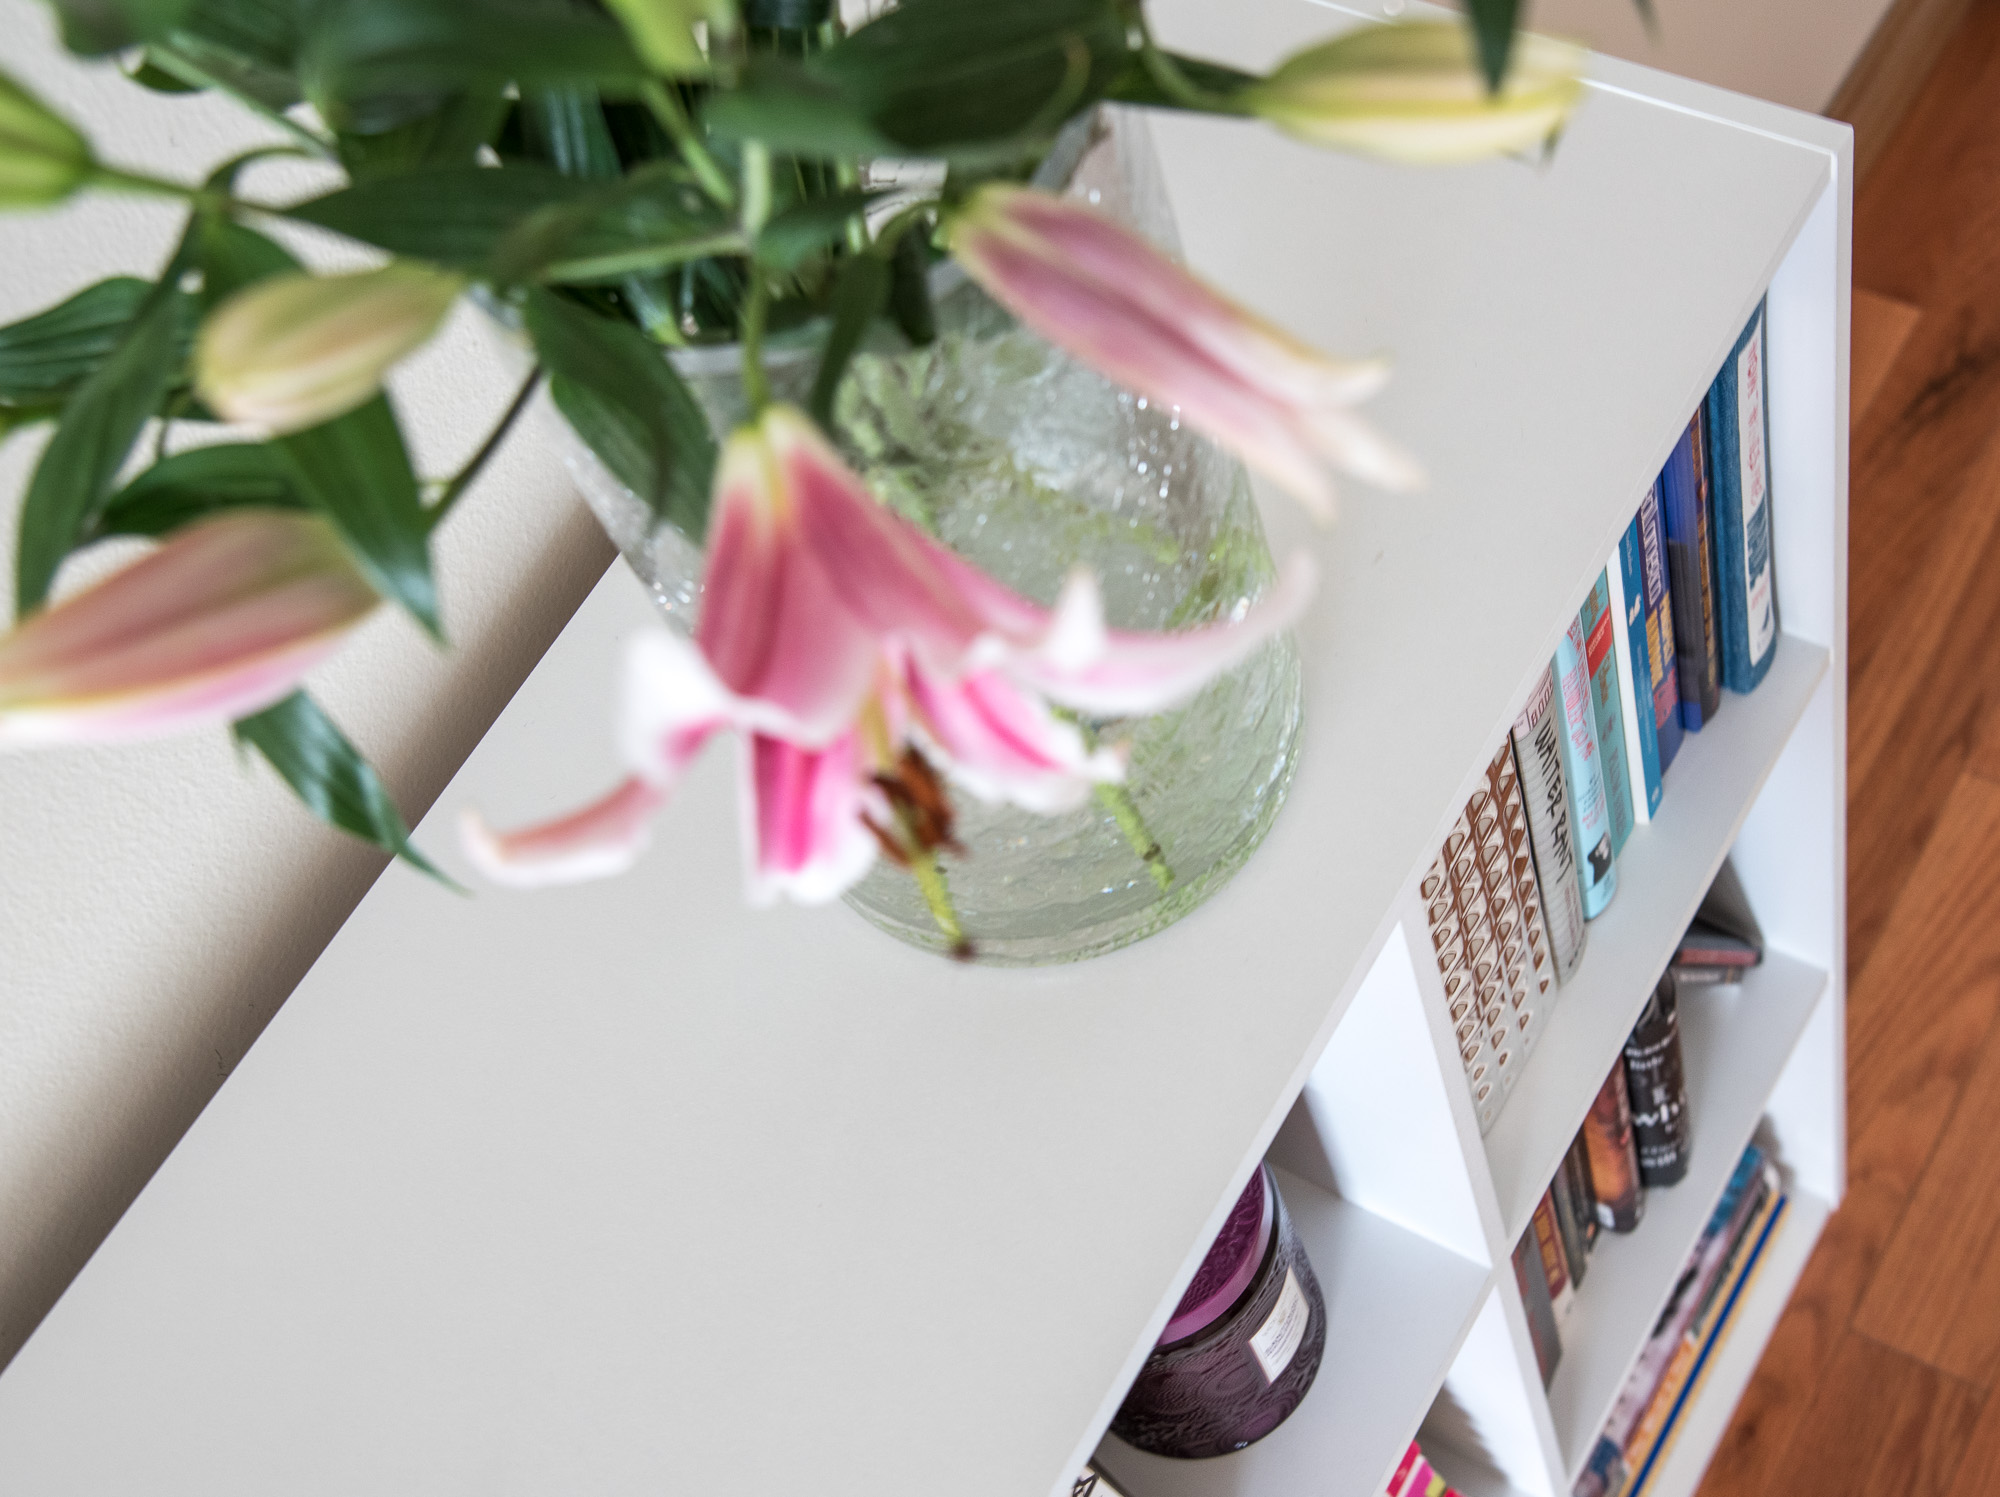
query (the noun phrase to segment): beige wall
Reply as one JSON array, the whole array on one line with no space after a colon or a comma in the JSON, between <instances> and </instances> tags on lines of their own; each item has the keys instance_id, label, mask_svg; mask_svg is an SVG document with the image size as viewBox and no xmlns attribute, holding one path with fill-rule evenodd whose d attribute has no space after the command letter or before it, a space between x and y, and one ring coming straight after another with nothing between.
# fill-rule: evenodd
<instances>
[{"instance_id":1,"label":"beige wall","mask_svg":"<svg viewBox=\"0 0 2000 1497\"><path fill-rule=\"evenodd\" d=\"M1890 0L1656 0L1657 36L1649 37L1631 0L1529 0L1528 21L1536 30L1572 36L1614 55L1801 109L1822 112L1890 5Z\"/></svg>"}]
</instances>

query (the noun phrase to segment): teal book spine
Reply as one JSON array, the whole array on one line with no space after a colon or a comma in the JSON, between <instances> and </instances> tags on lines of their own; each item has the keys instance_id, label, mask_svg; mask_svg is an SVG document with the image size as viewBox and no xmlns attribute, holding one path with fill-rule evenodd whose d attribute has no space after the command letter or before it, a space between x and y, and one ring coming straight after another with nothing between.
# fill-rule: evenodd
<instances>
[{"instance_id":1,"label":"teal book spine","mask_svg":"<svg viewBox=\"0 0 2000 1497\"><path fill-rule=\"evenodd\" d=\"M1577 876L1586 921L1604 913L1616 891L1615 862L1580 623L1573 619L1558 645L1553 665L1562 723L1564 771L1570 789L1572 829L1578 861Z\"/></svg>"},{"instance_id":2,"label":"teal book spine","mask_svg":"<svg viewBox=\"0 0 2000 1497\"><path fill-rule=\"evenodd\" d=\"M1675 641L1676 630L1667 560L1665 532L1660 506L1660 488L1658 484L1643 497L1637 517L1646 611L1646 648L1654 696L1654 717L1660 770L1663 777L1670 767L1685 737L1680 708L1678 659Z\"/></svg>"},{"instance_id":3,"label":"teal book spine","mask_svg":"<svg viewBox=\"0 0 2000 1497\"><path fill-rule=\"evenodd\" d=\"M1647 645L1642 556L1639 523L1636 516L1619 543L1618 553L1606 574L1611 593L1615 655L1621 696L1634 823L1648 824L1658 811L1663 791L1657 727L1654 719L1652 683Z\"/></svg>"},{"instance_id":4,"label":"teal book spine","mask_svg":"<svg viewBox=\"0 0 2000 1497\"><path fill-rule=\"evenodd\" d=\"M1754 689L1770 668L1778 638L1778 617L1772 549L1768 403L1766 397L1766 308L1761 304L1710 389L1706 409L1712 506L1712 541L1722 685L1741 694Z\"/></svg>"},{"instance_id":5,"label":"teal book spine","mask_svg":"<svg viewBox=\"0 0 2000 1497\"><path fill-rule=\"evenodd\" d=\"M1585 646L1585 657L1614 857L1621 853L1635 825L1623 695L1620 684L1616 642L1618 630L1611 598L1611 584L1608 570L1590 590L1578 619Z\"/></svg>"}]
</instances>

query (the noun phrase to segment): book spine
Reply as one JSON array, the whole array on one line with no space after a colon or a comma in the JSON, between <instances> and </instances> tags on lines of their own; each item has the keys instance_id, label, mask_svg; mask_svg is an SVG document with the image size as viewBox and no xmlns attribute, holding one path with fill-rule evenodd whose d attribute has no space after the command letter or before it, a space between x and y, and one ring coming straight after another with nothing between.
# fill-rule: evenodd
<instances>
[{"instance_id":1,"label":"book spine","mask_svg":"<svg viewBox=\"0 0 2000 1497\"><path fill-rule=\"evenodd\" d=\"M1563 768L1569 784L1583 908L1588 920L1602 915L1616 891L1615 860L1582 631L1579 620L1573 620L1559 642L1552 668L1559 684L1563 729Z\"/></svg>"},{"instance_id":2,"label":"book spine","mask_svg":"<svg viewBox=\"0 0 2000 1497\"><path fill-rule=\"evenodd\" d=\"M1610 1231L1623 1233L1635 1230L1644 1215L1644 1188L1639 1175L1622 1056L1594 1101L1583 1126L1600 1225Z\"/></svg>"},{"instance_id":3,"label":"book spine","mask_svg":"<svg viewBox=\"0 0 2000 1497\"><path fill-rule=\"evenodd\" d=\"M1645 607L1638 524L1636 517L1620 542L1616 564L1606 569L1614 627L1614 662L1617 670L1630 784L1630 808L1636 825L1649 824L1660 803L1662 787L1657 731L1651 710L1651 684L1645 639Z\"/></svg>"},{"instance_id":4,"label":"book spine","mask_svg":"<svg viewBox=\"0 0 2000 1497\"><path fill-rule=\"evenodd\" d=\"M1553 673L1544 671L1511 733L1533 853L1533 860L1558 981L1565 983L1574 972L1585 948L1586 932L1570 818L1569 795L1563 772L1562 730L1555 700Z\"/></svg>"},{"instance_id":5,"label":"book spine","mask_svg":"<svg viewBox=\"0 0 2000 1497\"><path fill-rule=\"evenodd\" d=\"M1769 502L1768 410L1765 398L1765 306L1761 304L1711 388L1707 403L1714 527L1713 541L1723 685L1739 693L1753 690L1770 668L1777 639L1777 616Z\"/></svg>"},{"instance_id":6,"label":"book spine","mask_svg":"<svg viewBox=\"0 0 2000 1497\"><path fill-rule=\"evenodd\" d=\"M1561 1342L1533 1229L1531 1225L1517 1244L1511 1256L1515 1276L1521 1295L1542 1384L1546 1390L1552 1380L1561 1354Z\"/></svg>"},{"instance_id":7,"label":"book spine","mask_svg":"<svg viewBox=\"0 0 2000 1497\"><path fill-rule=\"evenodd\" d=\"M1586 1256L1593 1250L1601 1228L1597 1216L1597 1202L1589 1168L1587 1143L1580 1129L1565 1157L1565 1172L1570 1178L1572 1203L1576 1218L1575 1224Z\"/></svg>"},{"instance_id":8,"label":"book spine","mask_svg":"<svg viewBox=\"0 0 2000 1497\"><path fill-rule=\"evenodd\" d=\"M1614 857L1622 851L1635 825L1633 779L1628 760L1630 754L1616 648L1617 615L1613 608L1610 569L1606 569L1588 595L1578 620L1584 643L1584 662L1587 674Z\"/></svg>"},{"instance_id":9,"label":"book spine","mask_svg":"<svg viewBox=\"0 0 2000 1497\"><path fill-rule=\"evenodd\" d=\"M1574 1177L1567 1156L1552 1178L1549 1193L1554 1206L1555 1222L1561 1241L1570 1281L1573 1287L1580 1288L1588 1269L1588 1246L1582 1234L1579 1210L1574 1194Z\"/></svg>"},{"instance_id":10,"label":"book spine","mask_svg":"<svg viewBox=\"0 0 2000 1497\"><path fill-rule=\"evenodd\" d=\"M1648 1187L1673 1185L1684 1177L1688 1168L1692 1145L1678 1016L1675 976L1671 970L1662 976L1623 1049L1641 1183Z\"/></svg>"},{"instance_id":11,"label":"book spine","mask_svg":"<svg viewBox=\"0 0 2000 1497\"><path fill-rule=\"evenodd\" d=\"M1703 413L1698 410L1663 470L1661 483L1683 726L1698 733L1719 707L1719 655L1714 607L1707 496L1704 492L1702 446Z\"/></svg>"},{"instance_id":12,"label":"book spine","mask_svg":"<svg viewBox=\"0 0 2000 1497\"><path fill-rule=\"evenodd\" d=\"M1471 971L1467 961L1464 921L1446 861L1446 851L1442 848L1421 883L1432 943L1461 1060L1483 1135L1497 1115L1498 1105L1492 1063L1475 1010Z\"/></svg>"},{"instance_id":13,"label":"book spine","mask_svg":"<svg viewBox=\"0 0 2000 1497\"><path fill-rule=\"evenodd\" d=\"M1553 1313L1559 1330L1566 1325L1574 1306L1574 1289L1556 1215L1552 1192L1546 1189L1531 1218L1531 1226L1547 1285Z\"/></svg>"},{"instance_id":14,"label":"book spine","mask_svg":"<svg viewBox=\"0 0 2000 1497\"><path fill-rule=\"evenodd\" d=\"M1527 811L1510 737L1489 764L1487 774L1498 807L1500 828L1508 856L1507 874L1520 910L1520 948L1517 955L1509 955L1509 979L1520 995L1519 1005L1533 1006L1527 1022L1522 1028L1529 1034L1537 1033L1544 1015L1553 1002L1555 979L1554 962L1535 869ZM1518 977L1512 964L1518 959Z\"/></svg>"},{"instance_id":15,"label":"book spine","mask_svg":"<svg viewBox=\"0 0 2000 1497\"><path fill-rule=\"evenodd\" d=\"M1640 534L1649 670L1654 696L1655 733L1662 776L1675 758L1685 735L1681 720L1676 630L1661 503L1661 487L1657 483L1642 500L1637 518Z\"/></svg>"},{"instance_id":16,"label":"book spine","mask_svg":"<svg viewBox=\"0 0 2000 1497\"><path fill-rule=\"evenodd\" d=\"M1546 1024L1553 1004L1554 970L1534 872L1529 829L1510 743L1504 743L1486 770L1486 782L1467 805L1489 900L1499 958L1495 992L1486 1015L1489 1048L1493 1051L1498 1100L1504 1104Z\"/></svg>"}]
</instances>

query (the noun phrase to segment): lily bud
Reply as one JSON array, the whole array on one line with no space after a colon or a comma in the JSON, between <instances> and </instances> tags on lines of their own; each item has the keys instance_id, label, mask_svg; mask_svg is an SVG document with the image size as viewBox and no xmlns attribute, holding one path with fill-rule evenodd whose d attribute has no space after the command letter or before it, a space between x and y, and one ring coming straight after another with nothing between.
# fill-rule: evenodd
<instances>
[{"instance_id":1,"label":"lily bud","mask_svg":"<svg viewBox=\"0 0 2000 1497\"><path fill-rule=\"evenodd\" d=\"M34 616L0 639L0 744L88 743L156 735L254 713L292 693L300 681L379 600L325 519L300 512L245 509L186 527L139 561Z\"/></svg>"},{"instance_id":2,"label":"lily bud","mask_svg":"<svg viewBox=\"0 0 2000 1497\"><path fill-rule=\"evenodd\" d=\"M195 351L197 389L210 407L227 419L258 423L280 434L313 426L358 407L374 395L391 367L431 337L463 287L464 278L412 262L397 262L374 272L321 277L296 272L272 277L229 297L203 324Z\"/></svg>"},{"instance_id":3,"label":"lily bud","mask_svg":"<svg viewBox=\"0 0 2000 1497\"><path fill-rule=\"evenodd\" d=\"M1462 25L1439 21L1365 26L1289 57L1270 76L1237 96L1239 103L1287 133L1314 144L1348 149L1404 163L1443 164L1477 160L1538 145L1557 132L1581 96L1584 49L1568 42L1524 33L1516 38L1507 74L1498 92L1490 92Z\"/></svg>"},{"instance_id":4,"label":"lily bud","mask_svg":"<svg viewBox=\"0 0 2000 1497\"><path fill-rule=\"evenodd\" d=\"M709 61L696 40L693 28L697 22L705 22L712 41L734 35L737 18L735 0L606 0L608 7L619 18L644 62L659 73L682 76L705 73Z\"/></svg>"},{"instance_id":5,"label":"lily bud","mask_svg":"<svg viewBox=\"0 0 2000 1497\"><path fill-rule=\"evenodd\" d=\"M65 199L87 179L95 164L89 145L71 125L4 73L0 73L0 208L40 206Z\"/></svg>"}]
</instances>

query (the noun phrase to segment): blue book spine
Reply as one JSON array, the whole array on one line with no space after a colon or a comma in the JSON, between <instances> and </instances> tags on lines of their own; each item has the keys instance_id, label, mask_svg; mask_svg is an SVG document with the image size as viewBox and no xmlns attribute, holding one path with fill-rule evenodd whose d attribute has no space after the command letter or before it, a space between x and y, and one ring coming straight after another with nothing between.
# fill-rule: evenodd
<instances>
[{"instance_id":1,"label":"blue book spine","mask_svg":"<svg viewBox=\"0 0 2000 1497\"><path fill-rule=\"evenodd\" d=\"M1682 724L1689 731L1698 733L1720 705L1720 655L1717 639L1705 474L1704 413L1699 409L1662 471L1659 484L1675 630Z\"/></svg>"},{"instance_id":2,"label":"blue book spine","mask_svg":"<svg viewBox=\"0 0 2000 1497\"><path fill-rule=\"evenodd\" d=\"M1684 736L1679 703L1678 664L1673 606L1658 485L1643 498L1637 518L1640 530L1649 668L1653 688L1656 736L1662 777L1676 756Z\"/></svg>"},{"instance_id":3,"label":"blue book spine","mask_svg":"<svg viewBox=\"0 0 2000 1497\"><path fill-rule=\"evenodd\" d=\"M1617 585L1613 600L1622 642L1618 654L1635 820L1648 823L1659 809L1663 788L1647 636L1647 619L1639 522L1636 515L1620 543L1615 567L1607 570Z\"/></svg>"},{"instance_id":4,"label":"blue book spine","mask_svg":"<svg viewBox=\"0 0 2000 1497\"><path fill-rule=\"evenodd\" d=\"M1574 619L1558 644L1553 666L1563 727L1564 774L1569 787L1579 886L1585 918L1594 919L1606 909L1616 891L1615 859L1580 624Z\"/></svg>"},{"instance_id":5,"label":"blue book spine","mask_svg":"<svg viewBox=\"0 0 2000 1497\"><path fill-rule=\"evenodd\" d=\"M1630 772L1615 642L1617 627L1613 617L1609 577L1602 574L1587 597L1578 621L1585 645L1584 653L1614 857L1622 851L1634 825Z\"/></svg>"},{"instance_id":6,"label":"blue book spine","mask_svg":"<svg viewBox=\"0 0 2000 1497\"><path fill-rule=\"evenodd\" d=\"M1713 513L1713 544L1723 685L1735 692L1746 693L1762 681L1775 655L1778 625L1771 537L1768 404L1766 398L1766 307L1761 303L1711 388L1706 403Z\"/></svg>"}]
</instances>

